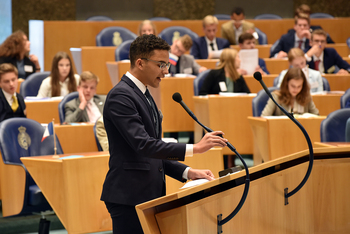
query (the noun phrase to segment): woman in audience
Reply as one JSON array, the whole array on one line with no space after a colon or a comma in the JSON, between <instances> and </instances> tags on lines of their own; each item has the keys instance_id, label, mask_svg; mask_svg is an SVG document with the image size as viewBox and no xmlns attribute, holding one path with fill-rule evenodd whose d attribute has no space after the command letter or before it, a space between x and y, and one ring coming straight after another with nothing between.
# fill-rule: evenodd
<instances>
[{"instance_id":1,"label":"woman in audience","mask_svg":"<svg viewBox=\"0 0 350 234\"><path fill-rule=\"evenodd\" d=\"M138 35L140 36L144 34L150 35L149 34L157 35L156 27L155 26L152 21L148 20L144 20L139 26L138 31Z\"/></svg>"},{"instance_id":2,"label":"woman in audience","mask_svg":"<svg viewBox=\"0 0 350 234\"><path fill-rule=\"evenodd\" d=\"M296 68L292 67L294 68L290 68L283 79L280 89L273 92L272 91L272 95L278 104L279 104L284 108L290 113L296 114L300 114L309 113L317 115L319 114L319 112L312 100L310 93L310 89L304 73L300 68ZM261 116L279 116L284 114L275 104L270 98L262 112Z\"/></svg>"},{"instance_id":3,"label":"woman in audience","mask_svg":"<svg viewBox=\"0 0 350 234\"><path fill-rule=\"evenodd\" d=\"M308 82L309 82L310 88L311 93L324 91L323 90L323 82L322 77L320 72L312 69L308 68L304 52L299 48L292 48L288 53L288 58L290 66L291 67L301 68L307 78ZM280 87L283 79L288 70L289 69L286 69L281 72L278 79L278 85L276 86Z\"/></svg>"},{"instance_id":4,"label":"woman in audience","mask_svg":"<svg viewBox=\"0 0 350 234\"><path fill-rule=\"evenodd\" d=\"M37 56L33 55L29 55L30 49L30 43L27 37L23 31L19 30L10 35L0 46L0 64L5 63L9 63L13 65L17 68L18 72L18 77L25 79L31 74L40 71L40 67Z\"/></svg>"},{"instance_id":5,"label":"woman in audience","mask_svg":"<svg viewBox=\"0 0 350 234\"><path fill-rule=\"evenodd\" d=\"M246 93L250 93L250 90L245 82L243 76L239 73L237 69L239 69L241 61L237 52L235 49L226 48L222 52L220 56L220 60L217 68L210 71L207 76L204 80L200 90L199 95L215 94L219 94L219 92L231 92L240 93L238 92Z\"/></svg>"},{"instance_id":6,"label":"woman in audience","mask_svg":"<svg viewBox=\"0 0 350 234\"><path fill-rule=\"evenodd\" d=\"M64 52L58 52L53 59L50 76L44 79L41 85L37 97L49 97L64 96L72 92L77 91L77 85L79 81L79 75L75 74L73 69L71 60L68 54Z\"/></svg>"}]
</instances>

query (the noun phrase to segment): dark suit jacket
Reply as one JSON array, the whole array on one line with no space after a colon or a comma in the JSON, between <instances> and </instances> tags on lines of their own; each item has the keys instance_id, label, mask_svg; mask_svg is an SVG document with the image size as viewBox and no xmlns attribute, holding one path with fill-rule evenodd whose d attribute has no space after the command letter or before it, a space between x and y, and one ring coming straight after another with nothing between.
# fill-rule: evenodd
<instances>
[{"instance_id":1,"label":"dark suit jacket","mask_svg":"<svg viewBox=\"0 0 350 234\"><path fill-rule=\"evenodd\" d=\"M329 72L328 70L332 67L336 65L337 66L341 69L344 69L350 72L350 65L345 61L344 61L334 48L325 48L324 51L323 64L325 73L334 73L334 69L330 69L333 71ZM308 61L309 67L310 68L315 69L315 65L312 56L312 59L309 63Z\"/></svg>"},{"instance_id":2,"label":"dark suit jacket","mask_svg":"<svg viewBox=\"0 0 350 234\"><path fill-rule=\"evenodd\" d=\"M21 78L26 79L28 76L36 72L36 67L32 61L27 57L24 57L24 65L31 66L33 70L31 71L33 72L26 72L26 73L25 77L18 77ZM17 59L14 57L0 57L0 64L7 63L9 63L13 65L18 69L17 66Z\"/></svg>"},{"instance_id":3,"label":"dark suit jacket","mask_svg":"<svg viewBox=\"0 0 350 234\"><path fill-rule=\"evenodd\" d=\"M23 97L19 94L17 92L17 98L19 106L16 112L13 112L12 108L11 110L11 107L7 101L1 88L0 89L0 122L6 119L12 118L15 117L26 117L25 113L24 115L24 110L26 109L26 105L25 105Z\"/></svg>"},{"instance_id":4,"label":"dark suit jacket","mask_svg":"<svg viewBox=\"0 0 350 234\"><path fill-rule=\"evenodd\" d=\"M282 35L282 36L279 40L278 44L276 46L271 52L270 57L274 57L275 54L281 51L288 53L290 49L294 48L295 44L295 31L290 31L286 34ZM307 52L311 47L308 39L306 39L304 43L305 48L303 52Z\"/></svg>"},{"instance_id":5,"label":"dark suit jacket","mask_svg":"<svg viewBox=\"0 0 350 234\"><path fill-rule=\"evenodd\" d=\"M226 82L225 72L223 68L221 69L215 69L210 71L203 82L203 83L200 89L199 95L215 94L219 94L221 91L219 84L219 82ZM234 92L237 93L241 92L246 93L250 93L250 90L246 84L244 79L241 75L240 78L234 82Z\"/></svg>"},{"instance_id":6,"label":"dark suit jacket","mask_svg":"<svg viewBox=\"0 0 350 234\"><path fill-rule=\"evenodd\" d=\"M69 123L76 122L88 122L90 121L86 108L82 111L79 107L80 103L80 99L79 98L75 98L65 104L65 122ZM105 100L105 96L98 95L94 95L93 100L96 105L102 115L103 111Z\"/></svg>"},{"instance_id":7,"label":"dark suit jacket","mask_svg":"<svg viewBox=\"0 0 350 234\"><path fill-rule=\"evenodd\" d=\"M107 97L103 114L105 127L108 137L110 157L109 164L109 170L106 176L102 191L101 200L108 202L132 206L165 195L165 174L183 182L182 175L187 166L178 162L172 160L184 160L186 145L178 143L166 143L161 140L161 134L156 135L152 110L145 96L140 90L129 78L124 75L119 83L111 89ZM161 133L161 124L159 124L159 132ZM158 115L159 123L161 123L160 115Z\"/></svg>"},{"instance_id":8,"label":"dark suit jacket","mask_svg":"<svg viewBox=\"0 0 350 234\"><path fill-rule=\"evenodd\" d=\"M310 27L311 31L310 29L311 32L317 29L322 29L322 27L318 25L311 25ZM330 37L328 33L327 34L327 39L326 37L327 43L328 44L334 44L334 42ZM291 32L295 33L295 30L293 29L289 29L288 32L293 31Z\"/></svg>"},{"instance_id":9,"label":"dark suit jacket","mask_svg":"<svg viewBox=\"0 0 350 234\"><path fill-rule=\"evenodd\" d=\"M207 59L208 57L208 50L207 43L205 39L205 37L200 37L194 40L193 39L193 44L191 50L191 55L193 55L195 59ZM216 42L218 49L219 50L230 47L228 40L221 38L216 38Z\"/></svg>"},{"instance_id":10,"label":"dark suit jacket","mask_svg":"<svg viewBox=\"0 0 350 234\"><path fill-rule=\"evenodd\" d=\"M266 74L270 74L266 67L266 64L264 60L260 58L258 58L258 63L260 67Z\"/></svg>"}]
</instances>

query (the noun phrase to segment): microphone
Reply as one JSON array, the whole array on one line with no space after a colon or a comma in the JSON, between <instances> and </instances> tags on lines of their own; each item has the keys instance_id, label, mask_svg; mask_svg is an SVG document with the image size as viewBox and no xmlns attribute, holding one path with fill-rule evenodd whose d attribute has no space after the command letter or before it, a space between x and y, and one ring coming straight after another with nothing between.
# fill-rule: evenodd
<instances>
[{"instance_id":1,"label":"microphone","mask_svg":"<svg viewBox=\"0 0 350 234\"><path fill-rule=\"evenodd\" d=\"M311 173L311 172L313 165L313 149L311 141L307 132L303 126L289 113L283 107L279 105L273 97L270 91L266 86L263 80L262 81L262 76L260 72L255 72L253 75L256 80L259 81L263 88L267 94L281 111L289 117L300 129L303 133L306 139L309 149L310 154L309 161L309 166L306 174L304 178L300 184L292 191L288 193L288 188L285 189L285 205L289 204L288 203L288 198L293 195L301 189L308 179Z\"/></svg>"},{"instance_id":2,"label":"microphone","mask_svg":"<svg viewBox=\"0 0 350 234\"><path fill-rule=\"evenodd\" d=\"M174 93L172 97L174 101L179 103L192 118L197 122L198 122L197 118L196 117L193 113L183 101L182 97L180 93L176 92L177 93Z\"/></svg>"}]
</instances>

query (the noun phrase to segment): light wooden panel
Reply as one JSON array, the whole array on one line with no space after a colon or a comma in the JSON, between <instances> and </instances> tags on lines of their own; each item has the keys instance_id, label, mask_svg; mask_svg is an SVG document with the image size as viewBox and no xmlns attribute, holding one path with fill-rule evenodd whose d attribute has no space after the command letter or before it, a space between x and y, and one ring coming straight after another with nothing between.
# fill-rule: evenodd
<instances>
[{"instance_id":1,"label":"light wooden panel","mask_svg":"<svg viewBox=\"0 0 350 234\"><path fill-rule=\"evenodd\" d=\"M33 119L34 120L40 123L48 123L55 119L55 122L58 123L60 122L58 110L58 104L59 104L61 100L47 100L42 101L26 101L26 106L27 118Z\"/></svg>"}]
</instances>

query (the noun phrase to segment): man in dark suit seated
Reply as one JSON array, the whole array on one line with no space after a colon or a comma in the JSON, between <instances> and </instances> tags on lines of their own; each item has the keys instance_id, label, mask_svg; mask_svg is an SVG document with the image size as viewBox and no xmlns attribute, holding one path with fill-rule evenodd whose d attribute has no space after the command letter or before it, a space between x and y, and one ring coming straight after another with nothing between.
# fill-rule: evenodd
<instances>
[{"instance_id":1,"label":"man in dark suit seated","mask_svg":"<svg viewBox=\"0 0 350 234\"><path fill-rule=\"evenodd\" d=\"M103 110L105 100L105 96L96 95L96 90L99 79L96 75L88 71L84 71L80 76L79 85L77 89L79 93L79 97L72 100L65 104L65 123L80 122L86 122L95 123L98 118L100 117Z\"/></svg>"},{"instance_id":2,"label":"man in dark suit seated","mask_svg":"<svg viewBox=\"0 0 350 234\"><path fill-rule=\"evenodd\" d=\"M15 117L26 117L26 106L23 98L20 94L16 92L18 84L18 72L16 67L11 64L7 63L0 64L0 122L7 119Z\"/></svg>"},{"instance_id":3,"label":"man in dark suit seated","mask_svg":"<svg viewBox=\"0 0 350 234\"><path fill-rule=\"evenodd\" d=\"M320 71L322 73L330 73L345 74L349 74L350 70L350 65L345 61L341 57L334 48L325 48L327 43L326 41L327 33L321 29L318 29L312 32L310 45L312 46L305 55L307 61L310 68ZM336 65L340 69L337 71Z\"/></svg>"},{"instance_id":4,"label":"man in dark suit seated","mask_svg":"<svg viewBox=\"0 0 350 234\"><path fill-rule=\"evenodd\" d=\"M243 33L239 38L239 45L240 49L255 49L256 40L252 34L250 33ZM258 65L255 69L255 71L258 71L263 74L270 74L266 67L265 61L263 59L259 58L258 59ZM247 73L245 70L241 69L240 70L240 71L242 75L246 75Z\"/></svg>"},{"instance_id":5,"label":"man in dark suit seated","mask_svg":"<svg viewBox=\"0 0 350 234\"><path fill-rule=\"evenodd\" d=\"M109 162L109 169L104 182L101 198L105 203L113 221L113 233L127 233L138 234L143 233L142 228L135 209L135 205L166 195L165 174L185 183L188 178L193 180L201 178L212 180L214 176L210 170L199 170L190 168L178 162L184 160L185 156L191 156L197 153L203 153L215 146L225 147L227 140L218 136L222 131L216 131L205 135L198 144L166 143L161 140L162 130L161 124L162 117L147 87L158 88L162 78L168 73L169 63L169 52L170 48L166 41L154 35L142 35L135 39L130 46L130 70L123 76L118 84L108 93L103 114L104 122L108 137L110 157Z\"/></svg>"},{"instance_id":6,"label":"man in dark suit seated","mask_svg":"<svg viewBox=\"0 0 350 234\"><path fill-rule=\"evenodd\" d=\"M308 16L308 15L303 14L299 14L295 19L294 31L290 31L286 34L282 35L282 36L279 40L278 44L276 46L271 52L270 57L273 58L283 58L287 57L287 54L291 48L293 48L297 47L301 49L305 52L309 50L310 49L309 40L311 36L311 34L309 30L310 28L310 20Z\"/></svg>"},{"instance_id":7,"label":"man in dark suit seated","mask_svg":"<svg viewBox=\"0 0 350 234\"><path fill-rule=\"evenodd\" d=\"M193 44L191 50L191 55L193 55L195 59L207 59L210 52L221 50L225 48L229 48L230 46L228 40L221 38L216 38L216 34L218 25L218 20L215 16L209 15L207 15L203 20L203 29L205 36L197 38L198 39L193 40Z\"/></svg>"}]
</instances>

